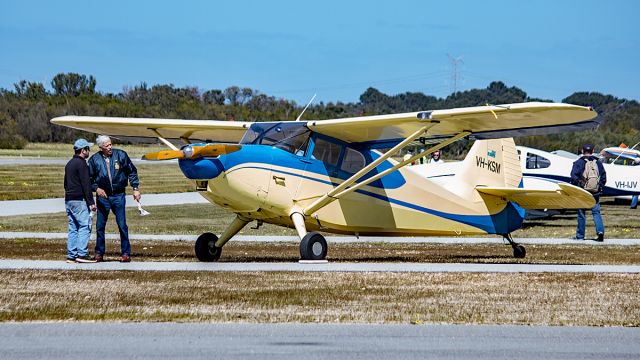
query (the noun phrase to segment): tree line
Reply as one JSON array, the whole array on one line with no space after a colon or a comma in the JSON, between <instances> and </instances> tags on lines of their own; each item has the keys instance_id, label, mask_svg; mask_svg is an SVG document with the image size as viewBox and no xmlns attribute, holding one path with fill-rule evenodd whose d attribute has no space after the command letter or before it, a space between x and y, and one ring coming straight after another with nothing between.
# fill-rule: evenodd
<instances>
[{"instance_id":1,"label":"tree line","mask_svg":"<svg viewBox=\"0 0 640 360\"><path fill-rule=\"evenodd\" d=\"M73 142L79 135L92 139L95 135L53 125L48 121L53 117L71 115L230 120L247 121L264 121L295 120L305 104L300 105L293 101L271 96L251 88L232 86L225 89L215 89L205 90L194 87L177 87L171 84L150 86L145 83L125 88L118 94L96 92L97 80L92 76L73 73L60 73L52 78L49 91L42 83L23 80L15 84L13 89L0 89L0 148L23 148L27 142ZM525 91L516 87L510 87L499 81L493 81L485 89L475 89L453 93L445 98L436 97L418 92L410 92L394 95L387 95L372 87L365 90L356 102L322 102L311 105L305 114L304 119L325 119L485 105L549 100L529 97ZM576 92L561 101L568 103L593 107L599 113L602 122L598 129L578 132L518 138L516 143L546 150L564 149L570 151L577 149L585 142L593 143L599 148L625 143L630 145L640 142L640 107L637 101L622 99L594 92ZM462 141L446 147L447 157L458 158L469 148L470 142Z\"/></svg>"}]
</instances>

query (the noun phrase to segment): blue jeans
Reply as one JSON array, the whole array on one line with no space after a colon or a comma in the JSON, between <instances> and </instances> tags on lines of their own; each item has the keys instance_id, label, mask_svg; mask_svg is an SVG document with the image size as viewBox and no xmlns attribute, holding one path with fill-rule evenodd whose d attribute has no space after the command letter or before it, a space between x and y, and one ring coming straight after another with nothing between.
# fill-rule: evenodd
<instances>
[{"instance_id":1,"label":"blue jeans","mask_svg":"<svg viewBox=\"0 0 640 360\"><path fill-rule=\"evenodd\" d=\"M596 234L604 234L604 227L600 211L599 197L596 197L596 204L591 210L596 229ZM585 235L586 219L585 209L578 209L578 221L576 233L576 239L584 239Z\"/></svg>"},{"instance_id":2,"label":"blue jeans","mask_svg":"<svg viewBox=\"0 0 640 360\"><path fill-rule=\"evenodd\" d=\"M96 244L95 251L96 255L104 255L105 251L105 230L108 217L110 210L114 213L119 230L121 243L121 255L130 255L131 251L130 243L128 233L128 228L126 223L125 204L125 193L120 193L122 194L111 195L107 198L97 197Z\"/></svg>"},{"instance_id":3,"label":"blue jeans","mask_svg":"<svg viewBox=\"0 0 640 360\"><path fill-rule=\"evenodd\" d=\"M91 230L90 229L90 215L88 207L85 200L70 200L65 202L65 206L69 221L68 226L67 257L71 259L88 255L88 244L90 237Z\"/></svg>"}]
</instances>

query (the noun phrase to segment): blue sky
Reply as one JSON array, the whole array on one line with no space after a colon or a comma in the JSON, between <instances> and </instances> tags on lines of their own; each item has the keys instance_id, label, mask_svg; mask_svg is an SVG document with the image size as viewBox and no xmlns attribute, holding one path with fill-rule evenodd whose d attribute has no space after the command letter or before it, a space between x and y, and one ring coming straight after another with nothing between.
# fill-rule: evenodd
<instances>
[{"instance_id":1,"label":"blue sky","mask_svg":"<svg viewBox=\"0 0 640 360\"><path fill-rule=\"evenodd\" d=\"M267 94L304 103L316 92L318 101L356 101L369 85L391 95L412 90L445 98L451 91L485 87L495 79L523 89L530 96L559 101L576 91L594 91L630 99L640 99L640 1L490 1L342 1L325 0L321 2L289 1L102 1L5 1L0 12L0 87L13 90L13 84L21 79L49 84L52 77L59 72L74 72L95 76L99 91L116 93L141 83L197 87L204 90L225 88L234 85L256 89ZM456 72L453 68L451 59L459 59Z\"/></svg>"}]
</instances>

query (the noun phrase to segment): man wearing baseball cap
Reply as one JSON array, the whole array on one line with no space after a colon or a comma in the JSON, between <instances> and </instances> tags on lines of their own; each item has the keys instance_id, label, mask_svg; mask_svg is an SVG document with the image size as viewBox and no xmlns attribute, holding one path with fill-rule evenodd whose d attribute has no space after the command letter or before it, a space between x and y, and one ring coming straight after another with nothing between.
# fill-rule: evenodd
<instances>
[{"instance_id":1,"label":"man wearing baseball cap","mask_svg":"<svg viewBox=\"0 0 640 360\"><path fill-rule=\"evenodd\" d=\"M89 156L91 143L86 140L81 138L74 143L74 155L70 161L66 164L65 169L64 185L65 191L65 206L69 221L68 225L67 258L67 263L85 263L96 262L89 256L88 249L88 244L90 236L90 215L89 211L96 211L96 206L92 196L91 186L88 166L86 160Z\"/></svg>"}]
</instances>

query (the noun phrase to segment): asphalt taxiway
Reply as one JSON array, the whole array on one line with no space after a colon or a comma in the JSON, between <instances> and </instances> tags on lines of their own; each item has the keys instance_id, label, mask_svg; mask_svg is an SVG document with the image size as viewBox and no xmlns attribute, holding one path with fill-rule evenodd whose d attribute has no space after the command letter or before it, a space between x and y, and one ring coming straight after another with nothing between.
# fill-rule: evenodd
<instances>
[{"instance_id":1,"label":"asphalt taxiway","mask_svg":"<svg viewBox=\"0 0 640 360\"><path fill-rule=\"evenodd\" d=\"M241 324L163 323L71 323L0 323L0 359L84 359L88 358L113 359L131 358L136 359L248 359L291 359L302 360L335 358L346 359L489 359L493 360L504 359L640 359L640 329L634 328L462 325L305 324Z\"/></svg>"}]
</instances>

